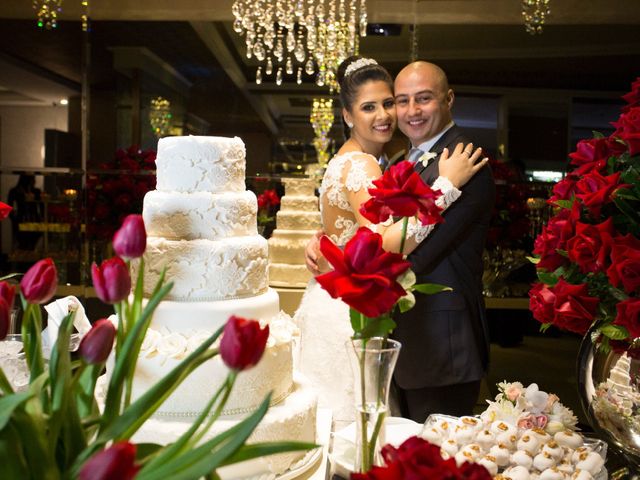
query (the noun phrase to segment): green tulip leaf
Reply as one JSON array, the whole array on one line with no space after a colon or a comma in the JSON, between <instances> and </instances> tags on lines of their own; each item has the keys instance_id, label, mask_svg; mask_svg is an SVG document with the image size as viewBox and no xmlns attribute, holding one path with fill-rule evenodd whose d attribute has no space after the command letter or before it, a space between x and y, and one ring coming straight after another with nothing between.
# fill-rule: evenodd
<instances>
[{"instance_id":1,"label":"green tulip leaf","mask_svg":"<svg viewBox=\"0 0 640 480\"><path fill-rule=\"evenodd\" d=\"M259 443L247 445L244 445L231 456L219 465L221 467L260 457L284 452L297 451L305 451L320 447L319 445L311 443L297 442L271 442L269 443Z\"/></svg>"},{"instance_id":2,"label":"green tulip leaf","mask_svg":"<svg viewBox=\"0 0 640 480\"><path fill-rule=\"evenodd\" d=\"M23 445L16 429L13 425L9 425L8 428L4 428L0 429L0 465L2 465L2 478L5 480L22 480L32 478L30 475L30 470L23 451ZM0 412L4 412L2 409Z\"/></svg>"},{"instance_id":3,"label":"green tulip leaf","mask_svg":"<svg viewBox=\"0 0 640 480\"><path fill-rule=\"evenodd\" d=\"M0 431L3 430L10 420L15 409L24 404L27 400L33 396L33 393L27 391L4 396L0 398Z\"/></svg>"},{"instance_id":4,"label":"green tulip leaf","mask_svg":"<svg viewBox=\"0 0 640 480\"><path fill-rule=\"evenodd\" d=\"M154 455L164 447L158 444L148 443L136 443L136 463L144 464L148 458Z\"/></svg>"}]
</instances>

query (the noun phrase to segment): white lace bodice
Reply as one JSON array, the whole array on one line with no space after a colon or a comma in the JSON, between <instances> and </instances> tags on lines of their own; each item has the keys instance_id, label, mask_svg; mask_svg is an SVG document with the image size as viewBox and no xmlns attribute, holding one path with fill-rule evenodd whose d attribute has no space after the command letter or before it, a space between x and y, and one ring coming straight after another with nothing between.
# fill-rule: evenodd
<instances>
[{"instance_id":1,"label":"white lace bodice","mask_svg":"<svg viewBox=\"0 0 640 480\"><path fill-rule=\"evenodd\" d=\"M327 166L319 191L323 229L335 244L342 247L354 236L359 226L352 207L347 196L347 192L356 192L373 187L373 181L375 177L370 174L372 168L366 168L368 162L377 162L374 156L358 151L354 151L334 156ZM457 199L461 192L451 184L446 177L438 177L432 186L435 189L440 189L443 193L436 203L445 209ZM417 243L421 241L434 229L433 225L425 226L410 224L407 233L408 237L415 236ZM375 231L375 225L369 225Z\"/></svg>"}]
</instances>

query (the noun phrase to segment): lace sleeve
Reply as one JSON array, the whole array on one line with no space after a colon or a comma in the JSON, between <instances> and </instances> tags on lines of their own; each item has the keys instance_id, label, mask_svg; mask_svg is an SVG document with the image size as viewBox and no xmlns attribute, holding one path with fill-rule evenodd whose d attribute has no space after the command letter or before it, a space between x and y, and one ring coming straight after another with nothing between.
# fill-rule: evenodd
<instances>
[{"instance_id":1,"label":"lace sleeve","mask_svg":"<svg viewBox=\"0 0 640 480\"><path fill-rule=\"evenodd\" d=\"M369 174L366 168L366 160L363 158L352 158L351 161L346 163L345 188L350 191L356 192L362 189L373 187L372 181L376 178Z\"/></svg>"},{"instance_id":2,"label":"lace sleeve","mask_svg":"<svg viewBox=\"0 0 640 480\"><path fill-rule=\"evenodd\" d=\"M444 211L460 197L461 191L452 185L448 178L440 176L434 182L432 186L433 190L441 190L442 194L436 201L436 205L442 207ZM435 227L435 225L428 225L424 226L418 222L414 221L410 221L407 226L407 238L415 237L416 244L422 242L431 232Z\"/></svg>"}]
</instances>

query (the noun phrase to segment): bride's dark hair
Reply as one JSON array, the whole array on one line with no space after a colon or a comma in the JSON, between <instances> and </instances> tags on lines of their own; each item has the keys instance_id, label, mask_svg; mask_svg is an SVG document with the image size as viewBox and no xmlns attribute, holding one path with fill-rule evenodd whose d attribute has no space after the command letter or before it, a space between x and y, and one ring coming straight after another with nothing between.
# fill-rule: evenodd
<instances>
[{"instance_id":1,"label":"bride's dark hair","mask_svg":"<svg viewBox=\"0 0 640 480\"><path fill-rule=\"evenodd\" d=\"M340 87L340 99L343 107L350 111L360 86L369 81L382 81L388 84L388 85L393 92L393 81L391 76L385 68L376 63L367 64L353 70L346 76L345 72L350 65L355 62L364 59L360 56L351 56L344 60L337 69L337 77Z\"/></svg>"}]
</instances>

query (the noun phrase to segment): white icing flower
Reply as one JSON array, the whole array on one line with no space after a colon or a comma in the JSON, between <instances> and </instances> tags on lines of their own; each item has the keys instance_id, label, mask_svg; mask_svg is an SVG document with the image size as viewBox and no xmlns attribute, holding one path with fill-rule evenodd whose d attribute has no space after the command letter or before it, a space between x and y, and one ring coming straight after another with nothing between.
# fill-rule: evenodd
<instances>
[{"instance_id":1,"label":"white icing flower","mask_svg":"<svg viewBox=\"0 0 640 480\"><path fill-rule=\"evenodd\" d=\"M161 334L157 331L153 329L149 328L146 333L145 337L141 346L140 353L141 355L149 357L156 352L157 345L161 338Z\"/></svg>"},{"instance_id":2,"label":"white icing flower","mask_svg":"<svg viewBox=\"0 0 640 480\"><path fill-rule=\"evenodd\" d=\"M188 336L187 340L186 349L188 353L192 352L202 344L206 340L211 336L211 333L206 331L197 331Z\"/></svg>"},{"instance_id":3,"label":"white icing flower","mask_svg":"<svg viewBox=\"0 0 640 480\"><path fill-rule=\"evenodd\" d=\"M187 345L187 341L185 337L178 333L172 333L167 336L162 337L158 342L156 347L158 352L163 356L179 359L184 357Z\"/></svg>"}]
</instances>

